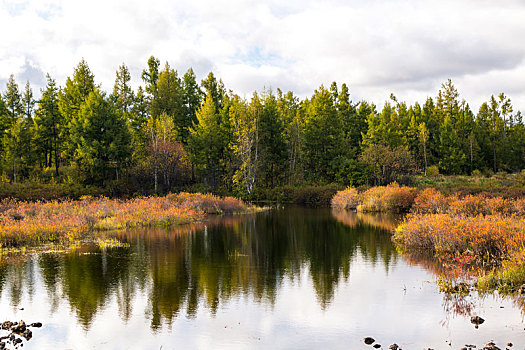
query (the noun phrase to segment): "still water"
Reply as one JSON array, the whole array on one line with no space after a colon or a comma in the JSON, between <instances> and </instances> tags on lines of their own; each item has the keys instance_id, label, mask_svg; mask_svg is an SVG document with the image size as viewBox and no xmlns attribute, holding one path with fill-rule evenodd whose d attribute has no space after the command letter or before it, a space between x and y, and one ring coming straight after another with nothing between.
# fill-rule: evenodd
<instances>
[{"instance_id":1,"label":"still water","mask_svg":"<svg viewBox=\"0 0 525 350\"><path fill-rule=\"evenodd\" d=\"M248 215L210 219L208 223L169 230L138 230L114 234L128 246L104 249L94 246L84 246L70 253L43 253L22 257L3 257L0 264L0 321L22 319L27 322L43 322L43 328L33 329L33 338L22 349L320 349L373 349L361 340L370 335L385 349L394 342L404 349L459 349L466 344L482 345L491 340L503 348L508 341L514 343L514 349L525 347L523 304L519 299L506 299L493 295L481 298L475 295L464 297L448 297L437 288L434 262L421 259L409 259L396 252L389 236L397 218L316 209L290 207ZM477 330L470 322L470 315L481 315L486 321Z\"/></svg>"}]
</instances>

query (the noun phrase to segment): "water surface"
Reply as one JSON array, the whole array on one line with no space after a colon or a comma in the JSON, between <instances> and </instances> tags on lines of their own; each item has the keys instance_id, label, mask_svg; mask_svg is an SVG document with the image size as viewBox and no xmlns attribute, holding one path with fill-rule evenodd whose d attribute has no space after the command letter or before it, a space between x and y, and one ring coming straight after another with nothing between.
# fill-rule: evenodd
<instances>
[{"instance_id":1,"label":"water surface","mask_svg":"<svg viewBox=\"0 0 525 350\"><path fill-rule=\"evenodd\" d=\"M458 349L467 344L483 344L493 339L501 348L510 341L518 348L525 347L525 337L522 302L493 295L483 298L473 295L465 297L447 296L439 292L433 262L422 259L409 259L397 253L391 241L391 231L397 218L291 207L256 214L212 219L204 224L166 230L159 229L122 232L115 235L130 246L106 249L88 245L70 253L44 253L21 257L2 258L0 266L0 314L3 320L41 321L45 326L34 330L32 339L24 344L24 349L243 349L261 348L284 349L373 349L362 342L362 338L372 335L385 349L394 342L406 349ZM470 323L470 315L480 315L487 321L477 329Z\"/></svg>"}]
</instances>

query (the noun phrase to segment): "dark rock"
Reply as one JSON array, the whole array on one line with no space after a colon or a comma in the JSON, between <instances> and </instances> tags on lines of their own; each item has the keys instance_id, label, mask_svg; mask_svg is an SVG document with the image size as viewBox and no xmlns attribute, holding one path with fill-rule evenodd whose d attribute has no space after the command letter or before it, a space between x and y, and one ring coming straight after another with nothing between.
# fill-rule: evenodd
<instances>
[{"instance_id":1,"label":"dark rock","mask_svg":"<svg viewBox=\"0 0 525 350\"><path fill-rule=\"evenodd\" d=\"M15 333L21 333L25 331L26 327L26 325L24 321L22 319L20 322L16 323L11 327L11 331Z\"/></svg>"},{"instance_id":2,"label":"dark rock","mask_svg":"<svg viewBox=\"0 0 525 350\"><path fill-rule=\"evenodd\" d=\"M363 340L365 344L370 345L374 343L375 341L375 339L371 337L365 337Z\"/></svg>"},{"instance_id":3,"label":"dark rock","mask_svg":"<svg viewBox=\"0 0 525 350\"><path fill-rule=\"evenodd\" d=\"M28 329L27 329L21 334L26 340L30 340L32 337L32 331Z\"/></svg>"},{"instance_id":4,"label":"dark rock","mask_svg":"<svg viewBox=\"0 0 525 350\"><path fill-rule=\"evenodd\" d=\"M508 347L512 347L513 345L513 343L509 342L507 344Z\"/></svg>"},{"instance_id":5,"label":"dark rock","mask_svg":"<svg viewBox=\"0 0 525 350\"><path fill-rule=\"evenodd\" d=\"M6 321L2 323L2 329L7 330L11 329L11 326L14 324L10 321Z\"/></svg>"},{"instance_id":6,"label":"dark rock","mask_svg":"<svg viewBox=\"0 0 525 350\"><path fill-rule=\"evenodd\" d=\"M376 344L373 345L373 347L377 349L381 348L381 345L376 343Z\"/></svg>"},{"instance_id":7,"label":"dark rock","mask_svg":"<svg viewBox=\"0 0 525 350\"><path fill-rule=\"evenodd\" d=\"M476 315L471 317L471 323L475 325L475 328L478 328L479 325L484 323L485 321L484 319L479 316Z\"/></svg>"},{"instance_id":8,"label":"dark rock","mask_svg":"<svg viewBox=\"0 0 525 350\"><path fill-rule=\"evenodd\" d=\"M0 349L4 349L6 345L5 342L0 342Z\"/></svg>"},{"instance_id":9,"label":"dark rock","mask_svg":"<svg viewBox=\"0 0 525 350\"><path fill-rule=\"evenodd\" d=\"M399 346L395 343L391 345L390 344L389 349L394 350L399 350Z\"/></svg>"},{"instance_id":10,"label":"dark rock","mask_svg":"<svg viewBox=\"0 0 525 350\"><path fill-rule=\"evenodd\" d=\"M33 327L42 327L42 323L40 322L34 322L36 323L31 323L30 326Z\"/></svg>"},{"instance_id":11,"label":"dark rock","mask_svg":"<svg viewBox=\"0 0 525 350\"><path fill-rule=\"evenodd\" d=\"M16 344L22 343L22 339L20 338L16 338L14 341L15 345Z\"/></svg>"},{"instance_id":12,"label":"dark rock","mask_svg":"<svg viewBox=\"0 0 525 350\"><path fill-rule=\"evenodd\" d=\"M484 346L483 350L501 350L500 348L496 346L494 342L490 342L488 343L487 343L485 347Z\"/></svg>"}]
</instances>

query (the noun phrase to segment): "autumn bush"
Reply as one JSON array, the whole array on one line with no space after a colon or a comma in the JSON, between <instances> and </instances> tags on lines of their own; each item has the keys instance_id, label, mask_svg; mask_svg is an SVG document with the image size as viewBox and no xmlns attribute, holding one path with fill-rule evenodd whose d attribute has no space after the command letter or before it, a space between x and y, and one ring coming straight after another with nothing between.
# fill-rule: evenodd
<instances>
[{"instance_id":1,"label":"autumn bush","mask_svg":"<svg viewBox=\"0 0 525 350\"><path fill-rule=\"evenodd\" d=\"M339 191L335 194L331 200L331 207L338 209L356 209L360 202L359 199L359 194L356 188L350 187L344 190Z\"/></svg>"},{"instance_id":2,"label":"autumn bush","mask_svg":"<svg viewBox=\"0 0 525 350\"><path fill-rule=\"evenodd\" d=\"M0 245L6 247L24 245L32 245L51 242L62 242L75 240L90 232L95 231L122 229L140 226L169 226L183 224L198 220L211 213L235 213L248 210L248 206L241 201L231 197L222 198L212 195L182 193L161 197L144 197L127 200L120 200L104 198L95 199L89 196L85 196L75 202L71 200L42 202L27 202L12 200L6 200L0 201Z\"/></svg>"},{"instance_id":3,"label":"autumn bush","mask_svg":"<svg viewBox=\"0 0 525 350\"><path fill-rule=\"evenodd\" d=\"M414 201L417 191L416 189L405 186L400 186L396 183L393 183L387 186L382 186L372 187L360 195L360 200L361 204L357 207L357 211L372 212L405 212L410 209Z\"/></svg>"},{"instance_id":4,"label":"autumn bush","mask_svg":"<svg viewBox=\"0 0 525 350\"><path fill-rule=\"evenodd\" d=\"M509 254L518 250L525 244L525 219L511 216L496 215L476 216L454 216L446 214L412 214L395 230L394 239L397 243L406 248L417 249L424 249L438 253L463 253L469 250L472 254L482 257L504 258Z\"/></svg>"},{"instance_id":5,"label":"autumn bush","mask_svg":"<svg viewBox=\"0 0 525 350\"><path fill-rule=\"evenodd\" d=\"M221 197L211 194L192 193L182 192L177 194L169 194L166 198L179 207L203 212L209 214L223 214L240 213L250 209L242 200L231 197Z\"/></svg>"},{"instance_id":6,"label":"autumn bush","mask_svg":"<svg viewBox=\"0 0 525 350\"><path fill-rule=\"evenodd\" d=\"M427 188L420 192L416 197L413 204L412 209L413 212L424 214L427 213L445 213L449 207L447 198L440 192L432 188Z\"/></svg>"}]
</instances>

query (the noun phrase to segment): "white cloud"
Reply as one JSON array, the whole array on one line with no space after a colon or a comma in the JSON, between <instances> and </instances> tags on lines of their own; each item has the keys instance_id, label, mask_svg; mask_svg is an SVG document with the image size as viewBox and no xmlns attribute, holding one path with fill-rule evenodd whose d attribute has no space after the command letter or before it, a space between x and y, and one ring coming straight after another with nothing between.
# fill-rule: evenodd
<instances>
[{"instance_id":1,"label":"white cloud","mask_svg":"<svg viewBox=\"0 0 525 350\"><path fill-rule=\"evenodd\" d=\"M105 89L111 90L116 68L124 61L130 68L135 86L140 84L140 71L145 68L148 57L153 54L163 62L167 60L182 74L192 65L201 79L212 69L234 91L247 95L266 86L291 90L302 96L308 96L321 84L329 85L332 81L345 82L350 86L354 100L363 98L381 105L393 91L401 100L422 102L428 96L435 96L441 83L450 77L474 109L491 95L505 91L514 102L516 110L525 108L525 91L523 81L525 66L525 48L519 39L525 31L525 4L510 0L498 2L472 0L460 1L360 1L334 0L326 2L306 1L257 1L253 0L155 1L122 0L64 1L5 1L0 4L0 30L3 34L0 50L0 83L11 74L23 76L28 61L36 74L47 71L61 84L83 56Z\"/></svg>"}]
</instances>

